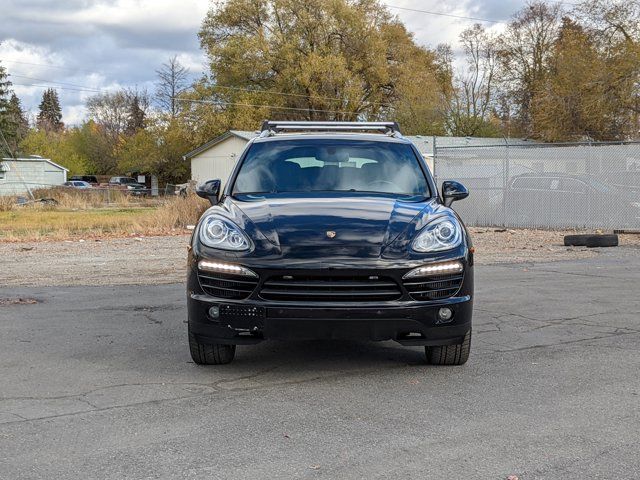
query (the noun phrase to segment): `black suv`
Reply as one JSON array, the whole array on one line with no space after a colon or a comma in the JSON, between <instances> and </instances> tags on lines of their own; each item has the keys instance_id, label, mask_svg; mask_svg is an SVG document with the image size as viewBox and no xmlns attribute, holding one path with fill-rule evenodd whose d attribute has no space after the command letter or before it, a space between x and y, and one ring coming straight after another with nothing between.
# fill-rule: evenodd
<instances>
[{"instance_id":1,"label":"black suv","mask_svg":"<svg viewBox=\"0 0 640 480\"><path fill-rule=\"evenodd\" d=\"M232 361L237 345L254 344L266 339L328 339L347 338L396 341L404 345L425 346L429 363L447 365L465 364L470 352L473 287L473 248L463 223L450 206L453 201L468 197L468 192L459 182L444 182L440 196L426 164L416 147L401 135L396 123L316 122L264 122L260 136L250 141L237 163L223 192L220 180L212 180L197 188L198 195L209 199L212 205L202 216L193 233L188 262L188 324L191 358L198 364L220 364Z\"/></svg>"}]
</instances>

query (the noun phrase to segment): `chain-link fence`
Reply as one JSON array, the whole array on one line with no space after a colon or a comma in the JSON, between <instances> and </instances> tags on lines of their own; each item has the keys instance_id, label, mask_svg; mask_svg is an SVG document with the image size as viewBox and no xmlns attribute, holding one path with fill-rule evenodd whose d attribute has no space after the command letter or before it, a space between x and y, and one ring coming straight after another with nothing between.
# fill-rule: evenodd
<instances>
[{"instance_id":1,"label":"chain-link fence","mask_svg":"<svg viewBox=\"0 0 640 480\"><path fill-rule=\"evenodd\" d=\"M487 146L439 147L434 153L434 172L438 184L446 180L458 180L470 190L470 198L453 205L468 225L555 228L559 227L574 228L640 229L640 142L510 145L506 142L500 145Z\"/></svg>"}]
</instances>

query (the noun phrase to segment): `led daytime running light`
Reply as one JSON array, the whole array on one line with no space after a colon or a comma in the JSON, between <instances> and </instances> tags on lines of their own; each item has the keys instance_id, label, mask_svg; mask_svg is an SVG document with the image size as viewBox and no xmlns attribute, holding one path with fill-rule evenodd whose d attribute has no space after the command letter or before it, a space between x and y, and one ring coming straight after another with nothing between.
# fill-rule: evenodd
<instances>
[{"instance_id":1,"label":"led daytime running light","mask_svg":"<svg viewBox=\"0 0 640 480\"><path fill-rule=\"evenodd\" d=\"M198 269L205 271L239 275L255 277L259 277L256 273L242 266L223 263L205 260L200 260L198 264Z\"/></svg>"},{"instance_id":2,"label":"led daytime running light","mask_svg":"<svg viewBox=\"0 0 640 480\"><path fill-rule=\"evenodd\" d=\"M454 273L461 273L464 268L461 262L457 261L453 262L449 262L427 265L413 269L403 276L403 279L436 275L444 275Z\"/></svg>"}]
</instances>

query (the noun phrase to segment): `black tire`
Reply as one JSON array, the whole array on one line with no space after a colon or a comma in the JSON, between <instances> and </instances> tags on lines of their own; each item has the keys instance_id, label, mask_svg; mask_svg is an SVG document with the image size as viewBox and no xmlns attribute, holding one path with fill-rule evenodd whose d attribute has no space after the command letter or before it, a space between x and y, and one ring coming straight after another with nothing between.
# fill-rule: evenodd
<instances>
[{"instance_id":1,"label":"black tire","mask_svg":"<svg viewBox=\"0 0 640 480\"><path fill-rule=\"evenodd\" d=\"M201 365L217 365L230 363L235 358L236 345L216 344L202 344L197 341L193 334L189 333L189 344L191 356L194 362Z\"/></svg>"},{"instance_id":2,"label":"black tire","mask_svg":"<svg viewBox=\"0 0 640 480\"><path fill-rule=\"evenodd\" d=\"M607 234L603 235L593 235L588 238L586 244L587 248L602 247L611 247L618 246L618 235L612 234Z\"/></svg>"},{"instance_id":3,"label":"black tire","mask_svg":"<svg viewBox=\"0 0 640 480\"><path fill-rule=\"evenodd\" d=\"M587 234L582 234L578 235L568 235L564 236L564 246L586 246L588 238L589 238L593 235Z\"/></svg>"},{"instance_id":4,"label":"black tire","mask_svg":"<svg viewBox=\"0 0 640 480\"><path fill-rule=\"evenodd\" d=\"M428 363L434 365L462 365L466 363L469 357L471 346L471 330L469 330L465 336L462 344L425 347L426 358Z\"/></svg>"}]
</instances>

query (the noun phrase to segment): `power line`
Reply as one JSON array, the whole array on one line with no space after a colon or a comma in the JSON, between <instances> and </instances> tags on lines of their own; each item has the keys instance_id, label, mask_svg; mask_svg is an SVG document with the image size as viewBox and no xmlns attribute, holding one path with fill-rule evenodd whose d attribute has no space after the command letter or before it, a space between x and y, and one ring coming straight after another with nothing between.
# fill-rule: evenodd
<instances>
[{"instance_id":1,"label":"power line","mask_svg":"<svg viewBox=\"0 0 640 480\"><path fill-rule=\"evenodd\" d=\"M478 21L484 22L495 23L506 23L503 21L495 20L476 17L467 16L451 14L444 13L411 8L392 5L386 4L387 8L392 8L400 10L422 13L431 15L447 17L459 19Z\"/></svg>"},{"instance_id":2,"label":"power line","mask_svg":"<svg viewBox=\"0 0 640 480\"><path fill-rule=\"evenodd\" d=\"M273 91L267 90L258 90L246 88L238 87L234 87L218 85L211 85L210 88L218 88L234 90L239 91L244 91L252 93L268 94L286 96L305 98L310 98L331 100L344 101L343 98L336 97L322 96L301 94L280 92ZM373 105L377 105L386 107L390 105L378 102L368 102Z\"/></svg>"},{"instance_id":3,"label":"power line","mask_svg":"<svg viewBox=\"0 0 640 480\"><path fill-rule=\"evenodd\" d=\"M77 88L67 87L58 85L50 84L20 83L22 82L12 82L13 85L25 86L30 87L46 88L50 88L62 90L74 91L81 92L98 93L104 91L102 90L93 89Z\"/></svg>"},{"instance_id":4,"label":"power line","mask_svg":"<svg viewBox=\"0 0 640 480\"><path fill-rule=\"evenodd\" d=\"M98 92L102 90L91 87L70 83L65 82L61 82L31 77L12 73L8 76L13 77L22 78L35 81L42 82L67 86L75 87L88 90L92 90Z\"/></svg>"},{"instance_id":5,"label":"power line","mask_svg":"<svg viewBox=\"0 0 640 480\"><path fill-rule=\"evenodd\" d=\"M249 104L220 101L208 100L202 100L178 98L176 96L175 100L178 101L205 104L217 105L240 106L255 108L267 107L273 109L279 109L283 110L307 112L322 113L334 113L351 115L358 114L358 112L350 111L329 110L309 108L288 107L260 104Z\"/></svg>"}]
</instances>

